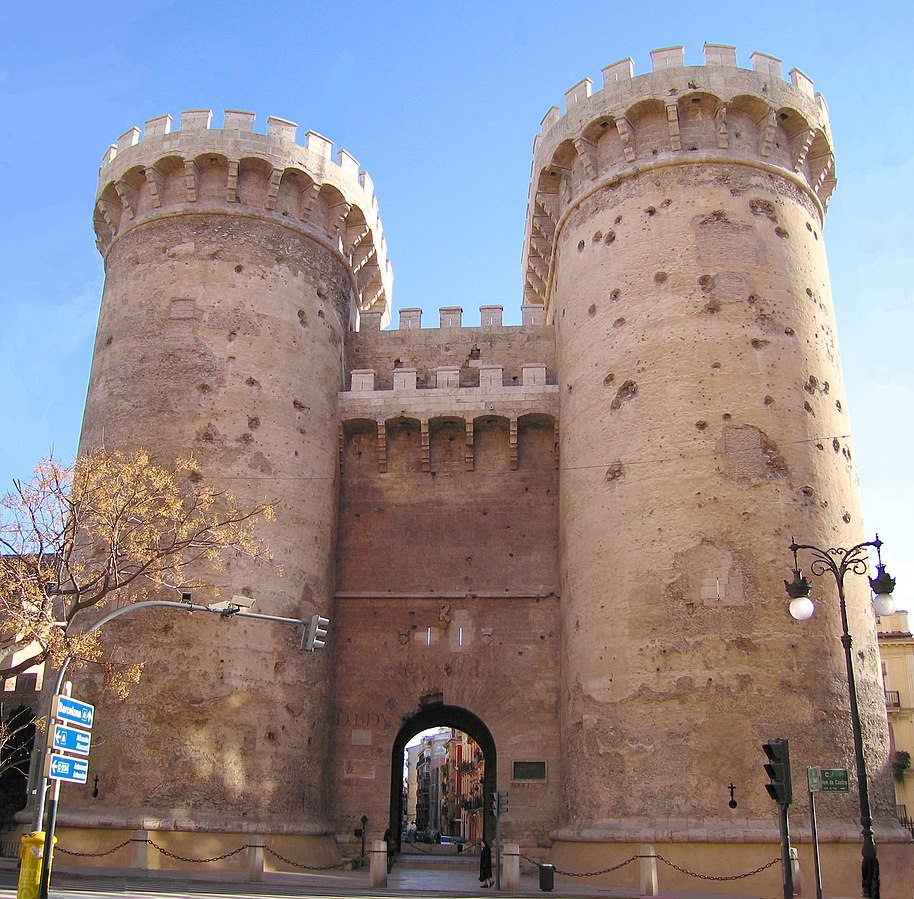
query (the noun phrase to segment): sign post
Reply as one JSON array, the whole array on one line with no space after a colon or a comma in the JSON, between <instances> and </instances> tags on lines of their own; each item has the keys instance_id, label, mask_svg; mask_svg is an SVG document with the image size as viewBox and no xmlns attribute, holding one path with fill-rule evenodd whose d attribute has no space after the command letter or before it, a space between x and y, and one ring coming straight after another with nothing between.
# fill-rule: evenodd
<instances>
[{"instance_id":1,"label":"sign post","mask_svg":"<svg viewBox=\"0 0 914 899\"><path fill-rule=\"evenodd\" d=\"M818 767L808 767L807 772L810 805L811 831L813 846L816 892L816 899L822 899L821 876L815 798L817 792L849 792L849 778L847 769L829 769Z\"/></svg>"},{"instance_id":2,"label":"sign post","mask_svg":"<svg viewBox=\"0 0 914 899\"><path fill-rule=\"evenodd\" d=\"M48 734L44 777L53 782L48 802L41 869L38 890L38 899L47 899L60 789L60 782L86 784L88 776L88 758L91 741L91 730L94 720L94 705L71 698L69 681L62 692L55 694L51 708L51 720ZM79 759L62 753L74 753Z\"/></svg>"}]
</instances>

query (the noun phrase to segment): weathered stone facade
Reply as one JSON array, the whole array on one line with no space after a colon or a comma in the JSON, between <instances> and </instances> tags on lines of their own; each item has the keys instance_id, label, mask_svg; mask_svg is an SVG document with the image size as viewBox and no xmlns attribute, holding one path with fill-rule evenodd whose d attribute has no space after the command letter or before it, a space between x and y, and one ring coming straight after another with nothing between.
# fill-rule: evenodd
<instances>
[{"instance_id":1,"label":"weathered stone facade","mask_svg":"<svg viewBox=\"0 0 914 899\"><path fill-rule=\"evenodd\" d=\"M863 540L822 233L835 168L825 104L800 71L783 80L778 59L754 53L752 70L738 69L733 48L706 44L706 66L684 67L681 47L653 52L654 72L634 78L630 59L607 67L603 91L583 81L566 94L566 113L551 109L536 141L527 228L523 325L504 327L498 306L482 307L480 327L463 327L461 309L442 309L440 328L422 328L419 310L402 310L399 329L385 332L392 279L371 182L344 151L332 162L329 142L313 132L298 147L293 124L270 118L266 136L252 132L253 114L228 111L223 129L211 129L208 110L184 113L177 131L165 116L125 133L102 166L95 222L107 275L81 445L146 446L161 455L193 453L209 476L243 501L276 500L278 519L263 532L283 571L232 563L217 585L232 594L247 588L265 613L305 618L319 610L334 622L327 652L301 655L295 634L248 621L214 629L213 622L150 616L120 628L128 646L149 663L142 687L123 705L99 698L98 801L68 794L60 820L89 844L137 829L206 833L207 846L232 847L241 833L283 838L286 856L314 861L348 845L363 814L378 833L397 821L403 746L420 729L437 724L462 727L486 752L486 788L510 790L506 836L575 870L595 870L651 842L684 867L724 875L764 864L777 854L777 814L763 787L761 742L777 735L790 738L797 780L806 764L854 767L837 615L822 614L803 626L788 617L782 586L792 536L829 547ZM862 580L850 597L859 686L886 884L903 863L888 777L888 741L873 619ZM835 797L818 815L831 869L852 885L859 862L854 800ZM751 881L753 892L780 882L775 867ZM539 762L545 779L519 777L518 762ZM125 741L148 747L158 767L122 749ZM663 884L695 888L672 873Z\"/></svg>"}]
</instances>

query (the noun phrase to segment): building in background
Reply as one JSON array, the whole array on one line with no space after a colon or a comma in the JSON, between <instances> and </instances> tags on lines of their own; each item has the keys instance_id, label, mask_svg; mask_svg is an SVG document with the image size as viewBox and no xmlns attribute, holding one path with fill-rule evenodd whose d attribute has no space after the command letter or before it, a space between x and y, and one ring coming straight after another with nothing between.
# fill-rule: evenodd
<instances>
[{"instance_id":1,"label":"building in background","mask_svg":"<svg viewBox=\"0 0 914 899\"><path fill-rule=\"evenodd\" d=\"M448 835L466 841L477 841L482 834L482 789L484 778L484 756L476 742L465 733L454 728L441 728L434 732L421 735L419 742L407 748L407 795L416 794L416 815L413 819L419 839L435 840L439 836Z\"/></svg>"},{"instance_id":2,"label":"building in background","mask_svg":"<svg viewBox=\"0 0 914 899\"><path fill-rule=\"evenodd\" d=\"M880 617L878 623L878 635L889 725L892 767L895 784L896 812L899 820L914 832L914 770L911 765L914 754L914 638L911 633L907 610Z\"/></svg>"}]
</instances>

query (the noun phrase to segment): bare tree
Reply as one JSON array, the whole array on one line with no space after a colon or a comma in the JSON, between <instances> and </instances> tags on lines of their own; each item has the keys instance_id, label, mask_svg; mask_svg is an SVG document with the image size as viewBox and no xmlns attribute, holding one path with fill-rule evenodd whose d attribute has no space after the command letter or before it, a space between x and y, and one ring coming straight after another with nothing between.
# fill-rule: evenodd
<instances>
[{"instance_id":1,"label":"bare tree","mask_svg":"<svg viewBox=\"0 0 914 899\"><path fill-rule=\"evenodd\" d=\"M65 466L51 458L40 461L30 482L14 482L14 489L0 500L0 657L13 660L0 670L0 683L45 660L56 669L68 658L75 662L99 662L102 658L98 632L86 636L74 621L80 613L113 601L132 601L148 589L192 590L213 585L199 582L199 572L221 568L230 552L268 560L269 555L252 530L259 519L273 517L273 507L267 504L242 509L230 496L205 483L194 460L178 460L171 468L154 464L144 450L126 454L102 449L79 456L73 466ZM140 676L138 667L120 669L114 680L119 693Z\"/></svg>"},{"instance_id":2,"label":"bare tree","mask_svg":"<svg viewBox=\"0 0 914 899\"><path fill-rule=\"evenodd\" d=\"M32 711L23 705L19 705L8 713L0 702L0 832L7 830L12 826L14 815L25 806L27 799L27 782L29 771L30 757L36 730L35 716Z\"/></svg>"}]
</instances>

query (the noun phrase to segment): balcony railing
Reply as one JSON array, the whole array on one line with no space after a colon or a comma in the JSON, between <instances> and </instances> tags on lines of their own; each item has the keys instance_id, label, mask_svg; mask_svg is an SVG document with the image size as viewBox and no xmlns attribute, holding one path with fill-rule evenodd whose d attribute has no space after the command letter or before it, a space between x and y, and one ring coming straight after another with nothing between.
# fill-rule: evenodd
<instances>
[{"instance_id":1,"label":"balcony railing","mask_svg":"<svg viewBox=\"0 0 914 899\"><path fill-rule=\"evenodd\" d=\"M885 692L885 698L886 706L890 708L899 708L901 704L899 691L887 690Z\"/></svg>"}]
</instances>

